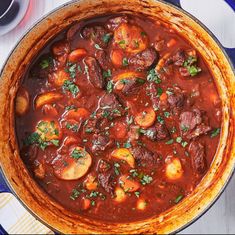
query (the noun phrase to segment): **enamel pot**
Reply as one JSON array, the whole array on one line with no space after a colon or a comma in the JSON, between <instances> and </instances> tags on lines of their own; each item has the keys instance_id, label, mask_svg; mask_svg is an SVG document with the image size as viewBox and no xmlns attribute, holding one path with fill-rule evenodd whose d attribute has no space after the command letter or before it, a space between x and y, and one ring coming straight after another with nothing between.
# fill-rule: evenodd
<instances>
[{"instance_id":1,"label":"enamel pot","mask_svg":"<svg viewBox=\"0 0 235 235\"><path fill-rule=\"evenodd\" d=\"M161 234L174 233L186 227L204 213L216 200L223 191L233 173L235 165L235 83L234 68L231 61L235 62L235 50L226 51L208 29L203 26L199 21L180 8L165 1L149 0L82 0L70 2L58 8L35 24L24 36L19 42L9 56L1 72L0 87L0 157L2 176L1 180L6 182L0 186L2 191L9 191L14 194L23 205L38 219L53 230L68 234L76 233L111 234L156 233ZM15 131L15 120L14 105L15 97L23 75L27 66L49 40L72 23L76 21L105 14L120 13L139 14L156 20L160 20L186 38L201 54L213 74L222 103L222 121L221 136L216 154L208 172L195 190L180 203L161 214L145 220L128 223L110 223L88 219L67 210L48 196L37 184L30 175L20 157Z\"/></svg>"}]
</instances>

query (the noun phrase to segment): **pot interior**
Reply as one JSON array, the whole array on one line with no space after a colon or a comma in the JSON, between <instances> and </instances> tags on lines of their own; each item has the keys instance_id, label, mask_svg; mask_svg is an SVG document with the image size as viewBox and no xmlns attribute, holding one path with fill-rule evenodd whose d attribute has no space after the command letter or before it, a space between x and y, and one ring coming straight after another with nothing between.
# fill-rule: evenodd
<instances>
[{"instance_id":1,"label":"pot interior","mask_svg":"<svg viewBox=\"0 0 235 235\"><path fill-rule=\"evenodd\" d=\"M0 134L0 154L1 166L14 192L27 208L43 222L49 226L63 233L111 233L156 233L171 233L176 231L183 227L204 212L217 197L223 189L232 174L235 163L234 118L234 102L235 85L234 74L226 56L210 34L195 20L180 10L160 1L146 0L134 0L130 2L122 0L103 0L99 1L83 0L82 1L74 2L67 4L57 10L42 20L33 27L20 42L10 56L1 74L0 99L1 103L0 112L0 125L2 130ZM140 221L127 224L118 224L106 223L105 225L101 222L84 218L67 210L54 201L49 198L46 193L41 190L31 177L25 167L20 157L14 130L14 99L22 78L24 72L28 65L47 42L51 39L59 32L74 22L84 19L106 14L118 13L139 14L151 18L155 21L159 20L166 24L188 40L200 53L208 65L214 77L222 101L223 113L223 119L221 137L215 157L210 169L193 193L179 204L158 216L144 221Z\"/></svg>"}]
</instances>

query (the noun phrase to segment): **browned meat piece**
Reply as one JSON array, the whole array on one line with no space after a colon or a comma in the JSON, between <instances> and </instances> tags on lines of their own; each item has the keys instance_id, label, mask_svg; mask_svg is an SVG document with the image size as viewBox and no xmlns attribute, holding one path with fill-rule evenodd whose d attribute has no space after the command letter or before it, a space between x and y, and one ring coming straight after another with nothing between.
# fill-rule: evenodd
<instances>
[{"instance_id":1,"label":"browned meat piece","mask_svg":"<svg viewBox=\"0 0 235 235\"><path fill-rule=\"evenodd\" d=\"M152 166L158 164L160 162L160 158L159 158L158 154L154 153L150 151L146 148L141 146L137 146L130 149L138 165L139 164L140 164L144 166Z\"/></svg>"},{"instance_id":2,"label":"browned meat piece","mask_svg":"<svg viewBox=\"0 0 235 235\"><path fill-rule=\"evenodd\" d=\"M110 35L107 37L111 37L113 35L109 31L102 26L100 25L91 25L83 28L81 35L86 39L91 39L94 43L99 45L100 47L105 48L106 48L108 44L108 40L104 39L108 36L106 35Z\"/></svg>"},{"instance_id":3,"label":"browned meat piece","mask_svg":"<svg viewBox=\"0 0 235 235\"><path fill-rule=\"evenodd\" d=\"M112 18L108 20L107 26L110 30L114 30L122 23L127 23L128 21L127 16L121 16L113 18Z\"/></svg>"},{"instance_id":4,"label":"browned meat piece","mask_svg":"<svg viewBox=\"0 0 235 235\"><path fill-rule=\"evenodd\" d=\"M186 58L185 53L181 48L180 50L178 50L174 56L172 58L174 64L178 66L183 66L184 62Z\"/></svg>"},{"instance_id":5,"label":"browned meat piece","mask_svg":"<svg viewBox=\"0 0 235 235\"><path fill-rule=\"evenodd\" d=\"M154 110L158 110L160 106L160 101L158 96L157 95L158 91L157 90L157 85L153 82L151 82L148 87L148 88L150 95L150 99L151 99Z\"/></svg>"},{"instance_id":6,"label":"browned meat piece","mask_svg":"<svg viewBox=\"0 0 235 235\"><path fill-rule=\"evenodd\" d=\"M181 113L180 118L180 127L182 134L188 138L189 139L193 139L201 135L206 134L211 130L211 127L207 125L203 122L202 115L201 111L197 109L193 109L193 111L186 111Z\"/></svg>"},{"instance_id":7,"label":"browned meat piece","mask_svg":"<svg viewBox=\"0 0 235 235\"><path fill-rule=\"evenodd\" d=\"M136 94L139 90L145 81L144 80L139 78L134 78L136 79L131 79L127 80L127 81L124 86L122 90L122 93L126 94L124 95L129 95Z\"/></svg>"},{"instance_id":8,"label":"browned meat piece","mask_svg":"<svg viewBox=\"0 0 235 235\"><path fill-rule=\"evenodd\" d=\"M201 135L206 134L210 131L211 131L212 128L203 123L202 123L199 125L192 131L187 134L187 138L189 139L193 139Z\"/></svg>"},{"instance_id":9,"label":"browned meat piece","mask_svg":"<svg viewBox=\"0 0 235 235\"><path fill-rule=\"evenodd\" d=\"M181 113L180 118L180 126L181 130L185 131L189 130L193 130L198 124L202 123L202 119L200 110L198 109L193 109L193 111L186 111Z\"/></svg>"},{"instance_id":10,"label":"browned meat piece","mask_svg":"<svg viewBox=\"0 0 235 235\"><path fill-rule=\"evenodd\" d=\"M101 50L97 50L95 56L100 65L101 65L102 69L107 70L109 68L108 61L109 59L105 51Z\"/></svg>"},{"instance_id":11,"label":"browned meat piece","mask_svg":"<svg viewBox=\"0 0 235 235\"><path fill-rule=\"evenodd\" d=\"M151 48L148 48L134 56L129 60L129 64L134 66L139 69L148 69L153 65L156 63L159 58L159 56L155 49Z\"/></svg>"},{"instance_id":12,"label":"browned meat piece","mask_svg":"<svg viewBox=\"0 0 235 235\"><path fill-rule=\"evenodd\" d=\"M100 104L100 109L98 114L96 115L111 119L113 118L122 116L124 112L123 108L121 104L118 100L116 96L113 94L106 94L100 99L99 106Z\"/></svg>"},{"instance_id":13,"label":"browned meat piece","mask_svg":"<svg viewBox=\"0 0 235 235\"><path fill-rule=\"evenodd\" d=\"M70 50L69 43L65 41L59 41L55 43L52 46L52 51L55 56L61 56L65 54L68 54Z\"/></svg>"},{"instance_id":14,"label":"browned meat piece","mask_svg":"<svg viewBox=\"0 0 235 235\"><path fill-rule=\"evenodd\" d=\"M204 147L201 143L194 141L189 145L188 150L191 157L191 163L192 167L195 172L195 173L199 174L203 174L205 171L207 167L205 154L205 150Z\"/></svg>"},{"instance_id":15,"label":"browned meat piece","mask_svg":"<svg viewBox=\"0 0 235 235\"><path fill-rule=\"evenodd\" d=\"M184 95L179 93L173 93L175 94L168 95L168 96L167 100L171 107L174 108L181 108L184 104Z\"/></svg>"},{"instance_id":16,"label":"browned meat piece","mask_svg":"<svg viewBox=\"0 0 235 235\"><path fill-rule=\"evenodd\" d=\"M70 41L73 39L76 34L80 31L81 27L81 23L75 23L75 24L71 26L67 32L67 39Z\"/></svg>"},{"instance_id":17,"label":"browned meat piece","mask_svg":"<svg viewBox=\"0 0 235 235\"><path fill-rule=\"evenodd\" d=\"M43 179L45 176L45 166L41 163L36 163L36 167L34 169L34 173L35 177L40 178L38 179Z\"/></svg>"},{"instance_id":18,"label":"browned meat piece","mask_svg":"<svg viewBox=\"0 0 235 235\"><path fill-rule=\"evenodd\" d=\"M104 173L110 170L111 166L109 162L103 159L102 159L100 160L99 160L98 165L97 169L98 167L98 172L100 173Z\"/></svg>"},{"instance_id":19,"label":"browned meat piece","mask_svg":"<svg viewBox=\"0 0 235 235\"><path fill-rule=\"evenodd\" d=\"M154 141L157 140L163 140L169 137L169 132L167 128L164 124L157 123L156 125L145 130L144 135L149 138L149 139Z\"/></svg>"},{"instance_id":20,"label":"browned meat piece","mask_svg":"<svg viewBox=\"0 0 235 235\"><path fill-rule=\"evenodd\" d=\"M86 57L84 60L84 61L86 68L86 73L89 80L93 86L97 88L101 88L101 89L105 87L105 81L102 75L102 72L100 67L96 59L92 57Z\"/></svg>"},{"instance_id":21,"label":"browned meat piece","mask_svg":"<svg viewBox=\"0 0 235 235\"><path fill-rule=\"evenodd\" d=\"M140 132L139 131L140 127L135 125L131 125L133 126L130 126L130 130L129 130L128 134L130 141L138 140L140 136Z\"/></svg>"},{"instance_id":22,"label":"browned meat piece","mask_svg":"<svg viewBox=\"0 0 235 235\"><path fill-rule=\"evenodd\" d=\"M165 41L164 40L160 40L154 43L154 47L157 51L161 51L164 47Z\"/></svg>"},{"instance_id":23,"label":"browned meat piece","mask_svg":"<svg viewBox=\"0 0 235 235\"><path fill-rule=\"evenodd\" d=\"M100 134L94 134L93 137L92 141L93 145L92 148L92 152L102 151L109 147L111 147L113 144L114 143L112 139L111 139L107 136Z\"/></svg>"},{"instance_id":24,"label":"browned meat piece","mask_svg":"<svg viewBox=\"0 0 235 235\"><path fill-rule=\"evenodd\" d=\"M112 173L108 172L104 172L106 173L99 173L98 176L98 181L103 188L107 193L109 193L113 194L114 190L113 181L113 177Z\"/></svg>"}]
</instances>

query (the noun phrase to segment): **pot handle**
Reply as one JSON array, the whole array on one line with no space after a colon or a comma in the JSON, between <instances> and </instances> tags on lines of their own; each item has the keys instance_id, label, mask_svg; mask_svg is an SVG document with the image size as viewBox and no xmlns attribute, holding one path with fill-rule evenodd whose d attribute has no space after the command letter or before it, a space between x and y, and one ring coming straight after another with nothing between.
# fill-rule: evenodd
<instances>
[{"instance_id":1,"label":"pot handle","mask_svg":"<svg viewBox=\"0 0 235 235\"><path fill-rule=\"evenodd\" d=\"M228 48L223 46L223 47L227 54L234 67L235 70L235 48ZM180 8L182 8L181 3L180 5L180 0L165 0L165 1L174 5ZM235 12L235 1L233 0L225 0L225 1Z\"/></svg>"},{"instance_id":2,"label":"pot handle","mask_svg":"<svg viewBox=\"0 0 235 235\"><path fill-rule=\"evenodd\" d=\"M4 176L2 171L0 167L0 193L5 193L3 192L11 193L11 191L5 180L5 176Z\"/></svg>"}]
</instances>

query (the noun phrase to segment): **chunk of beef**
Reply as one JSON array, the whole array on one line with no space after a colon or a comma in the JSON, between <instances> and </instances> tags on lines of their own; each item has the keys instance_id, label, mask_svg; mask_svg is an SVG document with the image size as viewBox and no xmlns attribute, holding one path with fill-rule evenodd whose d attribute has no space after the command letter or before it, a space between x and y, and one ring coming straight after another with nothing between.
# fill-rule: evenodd
<instances>
[{"instance_id":1,"label":"chunk of beef","mask_svg":"<svg viewBox=\"0 0 235 235\"><path fill-rule=\"evenodd\" d=\"M95 56L97 60L102 68L102 69L107 70L109 67L108 63L108 59L109 59L105 51L103 50L97 50Z\"/></svg>"},{"instance_id":2,"label":"chunk of beef","mask_svg":"<svg viewBox=\"0 0 235 235\"><path fill-rule=\"evenodd\" d=\"M120 16L113 18L109 19L107 25L108 29L113 30L114 30L122 23L127 23L128 21L128 20L127 16Z\"/></svg>"},{"instance_id":3,"label":"chunk of beef","mask_svg":"<svg viewBox=\"0 0 235 235\"><path fill-rule=\"evenodd\" d=\"M181 108L184 104L184 95L180 93L174 93L170 95L169 94L167 100L171 107L172 108Z\"/></svg>"},{"instance_id":4,"label":"chunk of beef","mask_svg":"<svg viewBox=\"0 0 235 235\"><path fill-rule=\"evenodd\" d=\"M76 23L71 26L68 30L66 36L67 36L67 40L71 41L72 40L73 40L76 34L79 33L79 32L81 28L81 22L77 23Z\"/></svg>"},{"instance_id":5,"label":"chunk of beef","mask_svg":"<svg viewBox=\"0 0 235 235\"><path fill-rule=\"evenodd\" d=\"M210 131L211 131L212 128L209 126L203 123L199 124L193 131L191 131L187 134L187 138L189 139L193 139L201 135L206 134Z\"/></svg>"},{"instance_id":6,"label":"chunk of beef","mask_svg":"<svg viewBox=\"0 0 235 235\"><path fill-rule=\"evenodd\" d=\"M109 162L103 159L101 159L100 161L99 159L98 166L98 171L99 173L103 173L108 172L111 168L111 166Z\"/></svg>"},{"instance_id":7,"label":"chunk of beef","mask_svg":"<svg viewBox=\"0 0 235 235\"><path fill-rule=\"evenodd\" d=\"M100 47L105 48L107 47L108 43L109 42L105 39L107 36L108 34L111 38L112 33L111 33L104 27L100 25L91 25L83 28L81 33L83 37L83 38L87 39L91 39L94 43L99 45Z\"/></svg>"},{"instance_id":8,"label":"chunk of beef","mask_svg":"<svg viewBox=\"0 0 235 235\"><path fill-rule=\"evenodd\" d=\"M173 62L176 66L183 66L184 62L186 58L184 50L181 49L180 48L172 58Z\"/></svg>"},{"instance_id":9,"label":"chunk of beef","mask_svg":"<svg viewBox=\"0 0 235 235\"><path fill-rule=\"evenodd\" d=\"M124 95L129 95L136 94L139 90L141 87L145 82L143 79L137 78L133 78L135 79L131 79L127 80L127 81L124 85L123 90L122 88L122 93L126 94Z\"/></svg>"},{"instance_id":10,"label":"chunk of beef","mask_svg":"<svg viewBox=\"0 0 235 235\"><path fill-rule=\"evenodd\" d=\"M59 41L55 43L52 46L52 51L55 56L61 56L65 54L68 54L70 50L69 43L66 41Z\"/></svg>"},{"instance_id":11,"label":"chunk of beef","mask_svg":"<svg viewBox=\"0 0 235 235\"><path fill-rule=\"evenodd\" d=\"M169 132L167 128L164 124L157 123L156 125L145 130L144 135L149 138L149 139L153 141L158 140L163 140L169 137Z\"/></svg>"},{"instance_id":12,"label":"chunk of beef","mask_svg":"<svg viewBox=\"0 0 235 235\"><path fill-rule=\"evenodd\" d=\"M103 189L108 193L109 193L113 194L114 190L113 181L113 176L111 172L107 172L103 173L99 173L98 176L98 181Z\"/></svg>"},{"instance_id":13,"label":"chunk of beef","mask_svg":"<svg viewBox=\"0 0 235 235\"><path fill-rule=\"evenodd\" d=\"M191 164L193 169L195 173L199 174L203 174L205 171L207 167L205 152L204 146L201 143L194 141L192 142L191 142L188 148L189 153L191 157Z\"/></svg>"},{"instance_id":14,"label":"chunk of beef","mask_svg":"<svg viewBox=\"0 0 235 235\"><path fill-rule=\"evenodd\" d=\"M140 146L137 146L130 149L138 165L139 164L140 164L144 166L153 166L159 163L160 161L159 155L156 153L151 152L151 151L144 147Z\"/></svg>"},{"instance_id":15,"label":"chunk of beef","mask_svg":"<svg viewBox=\"0 0 235 235\"><path fill-rule=\"evenodd\" d=\"M102 97L101 98L99 104L100 105L99 116L101 113L101 116L111 119L113 118L122 116L124 112L123 108L121 104L118 100L116 96L113 94L107 94L107 93Z\"/></svg>"},{"instance_id":16,"label":"chunk of beef","mask_svg":"<svg viewBox=\"0 0 235 235\"><path fill-rule=\"evenodd\" d=\"M86 68L86 73L89 80L93 86L97 88L101 88L101 89L105 87L105 81L102 75L102 72L100 67L96 59L92 57L86 57L84 60L84 61Z\"/></svg>"},{"instance_id":17,"label":"chunk of beef","mask_svg":"<svg viewBox=\"0 0 235 235\"><path fill-rule=\"evenodd\" d=\"M43 179L45 177L45 173L46 173L44 164L39 162L36 160L34 163L34 171L33 169L35 177L40 178L38 179Z\"/></svg>"},{"instance_id":18,"label":"chunk of beef","mask_svg":"<svg viewBox=\"0 0 235 235\"><path fill-rule=\"evenodd\" d=\"M153 82L151 82L148 87L148 90L150 94L150 99L151 99L154 110L158 110L160 106L160 101L158 96L156 95L158 94L157 85Z\"/></svg>"},{"instance_id":19,"label":"chunk of beef","mask_svg":"<svg viewBox=\"0 0 235 235\"><path fill-rule=\"evenodd\" d=\"M180 118L180 127L182 134L188 138L189 139L193 139L201 135L206 134L211 130L211 127L204 123L203 120L201 111L198 109L193 109L193 111L186 111L181 113Z\"/></svg>"},{"instance_id":20,"label":"chunk of beef","mask_svg":"<svg viewBox=\"0 0 235 235\"><path fill-rule=\"evenodd\" d=\"M131 58L130 57L129 64L134 66L139 69L148 69L155 64L156 64L157 60L159 59L159 55L158 54L154 48L148 48L143 51L137 54Z\"/></svg>"},{"instance_id":21,"label":"chunk of beef","mask_svg":"<svg viewBox=\"0 0 235 235\"><path fill-rule=\"evenodd\" d=\"M181 130L182 130L186 132L188 130L193 130L196 126L197 125L202 123L202 119L200 110L198 109L193 109L193 111L185 111L181 113L180 118L180 126Z\"/></svg>"},{"instance_id":22,"label":"chunk of beef","mask_svg":"<svg viewBox=\"0 0 235 235\"><path fill-rule=\"evenodd\" d=\"M102 134L94 134L92 140L93 145L92 146L92 152L103 151L107 148L112 146L114 142L112 142L114 141L107 136Z\"/></svg>"}]
</instances>

